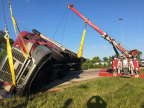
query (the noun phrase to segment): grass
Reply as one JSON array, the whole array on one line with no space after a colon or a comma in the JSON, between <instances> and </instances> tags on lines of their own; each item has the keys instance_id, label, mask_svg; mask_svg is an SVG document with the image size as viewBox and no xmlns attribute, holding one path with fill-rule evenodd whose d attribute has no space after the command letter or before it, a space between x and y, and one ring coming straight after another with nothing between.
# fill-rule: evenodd
<instances>
[{"instance_id":1,"label":"grass","mask_svg":"<svg viewBox=\"0 0 144 108\"><path fill-rule=\"evenodd\" d=\"M87 82L83 82L71 84L69 88L64 86L60 87L55 87L55 88L43 93L38 93L40 94L30 96L30 98L25 97L21 98L17 97L6 98L6 99L0 101L0 106L6 108L10 107L13 108L20 108L24 107L31 108L42 108L40 107L47 108L107 108L144 108L144 78L132 78L112 77L103 77L92 80L91 80ZM144 68L142 71L144 74Z\"/></svg>"},{"instance_id":2,"label":"grass","mask_svg":"<svg viewBox=\"0 0 144 108\"><path fill-rule=\"evenodd\" d=\"M141 71L143 72L138 74L140 75L144 75L144 69L140 69L140 71Z\"/></svg>"}]
</instances>

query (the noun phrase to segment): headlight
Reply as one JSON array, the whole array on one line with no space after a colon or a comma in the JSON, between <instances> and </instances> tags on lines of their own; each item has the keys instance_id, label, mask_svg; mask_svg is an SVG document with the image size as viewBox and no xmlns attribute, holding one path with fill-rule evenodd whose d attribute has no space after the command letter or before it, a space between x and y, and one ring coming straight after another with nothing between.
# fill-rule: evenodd
<instances>
[{"instance_id":1,"label":"headlight","mask_svg":"<svg viewBox=\"0 0 144 108\"><path fill-rule=\"evenodd\" d=\"M26 45L28 51L30 54L31 49L33 45L33 43L29 42L27 42Z\"/></svg>"}]
</instances>

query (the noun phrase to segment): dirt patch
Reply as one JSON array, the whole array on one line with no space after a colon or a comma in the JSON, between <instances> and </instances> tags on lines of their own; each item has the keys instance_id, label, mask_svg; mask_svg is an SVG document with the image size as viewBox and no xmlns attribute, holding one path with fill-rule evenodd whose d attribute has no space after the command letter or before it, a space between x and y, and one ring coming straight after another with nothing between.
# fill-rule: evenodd
<instances>
[{"instance_id":1,"label":"dirt patch","mask_svg":"<svg viewBox=\"0 0 144 108\"><path fill-rule=\"evenodd\" d=\"M61 87L52 88L44 92L45 93L57 92L69 87L76 86L74 85L79 85L83 83L89 82L91 80L86 80L88 81L81 81L76 83L72 83L67 85L62 85L62 87L60 86ZM95 79L90 79L93 80Z\"/></svg>"}]
</instances>

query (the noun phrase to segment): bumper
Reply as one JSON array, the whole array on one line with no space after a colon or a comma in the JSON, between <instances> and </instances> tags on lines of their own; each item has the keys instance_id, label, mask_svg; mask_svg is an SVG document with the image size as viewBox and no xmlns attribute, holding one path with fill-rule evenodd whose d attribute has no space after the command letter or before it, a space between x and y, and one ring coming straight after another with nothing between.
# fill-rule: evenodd
<instances>
[{"instance_id":1,"label":"bumper","mask_svg":"<svg viewBox=\"0 0 144 108\"><path fill-rule=\"evenodd\" d=\"M31 59L28 59L28 60L24 58L21 52L18 48L14 47L12 47L12 52L14 64L15 73L16 83L16 87L14 87L14 88L18 94L22 96L27 94L29 90L29 86L32 82L35 77L37 72L42 64L47 60L49 59L52 53L52 51L43 45L39 45L34 49L32 54L31 55ZM3 61L0 68L0 81L4 82L4 81L10 85L11 85L12 79L9 65L8 58L8 57L7 54ZM12 86L9 90L11 91L13 87Z\"/></svg>"}]
</instances>

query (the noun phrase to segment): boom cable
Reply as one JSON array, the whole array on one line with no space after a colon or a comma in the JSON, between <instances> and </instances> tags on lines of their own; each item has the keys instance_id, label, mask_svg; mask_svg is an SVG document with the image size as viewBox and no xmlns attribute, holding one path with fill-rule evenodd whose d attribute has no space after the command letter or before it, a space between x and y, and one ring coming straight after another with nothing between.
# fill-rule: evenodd
<instances>
[{"instance_id":1,"label":"boom cable","mask_svg":"<svg viewBox=\"0 0 144 108\"><path fill-rule=\"evenodd\" d=\"M3 0L2 0L3 10L4 15L5 25L6 30L8 30L6 23L5 13L4 8Z\"/></svg>"},{"instance_id":2,"label":"boom cable","mask_svg":"<svg viewBox=\"0 0 144 108\"><path fill-rule=\"evenodd\" d=\"M54 35L52 39L54 39L55 36L60 25L66 12L68 8L66 7L65 11L59 24Z\"/></svg>"},{"instance_id":3,"label":"boom cable","mask_svg":"<svg viewBox=\"0 0 144 108\"><path fill-rule=\"evenodd\" d=\"M65 23L63 33L61 43L62 44L63 37L65 29L67 19L68 13L68 9L67 12Z\"/></svg>"}]
</instances>

